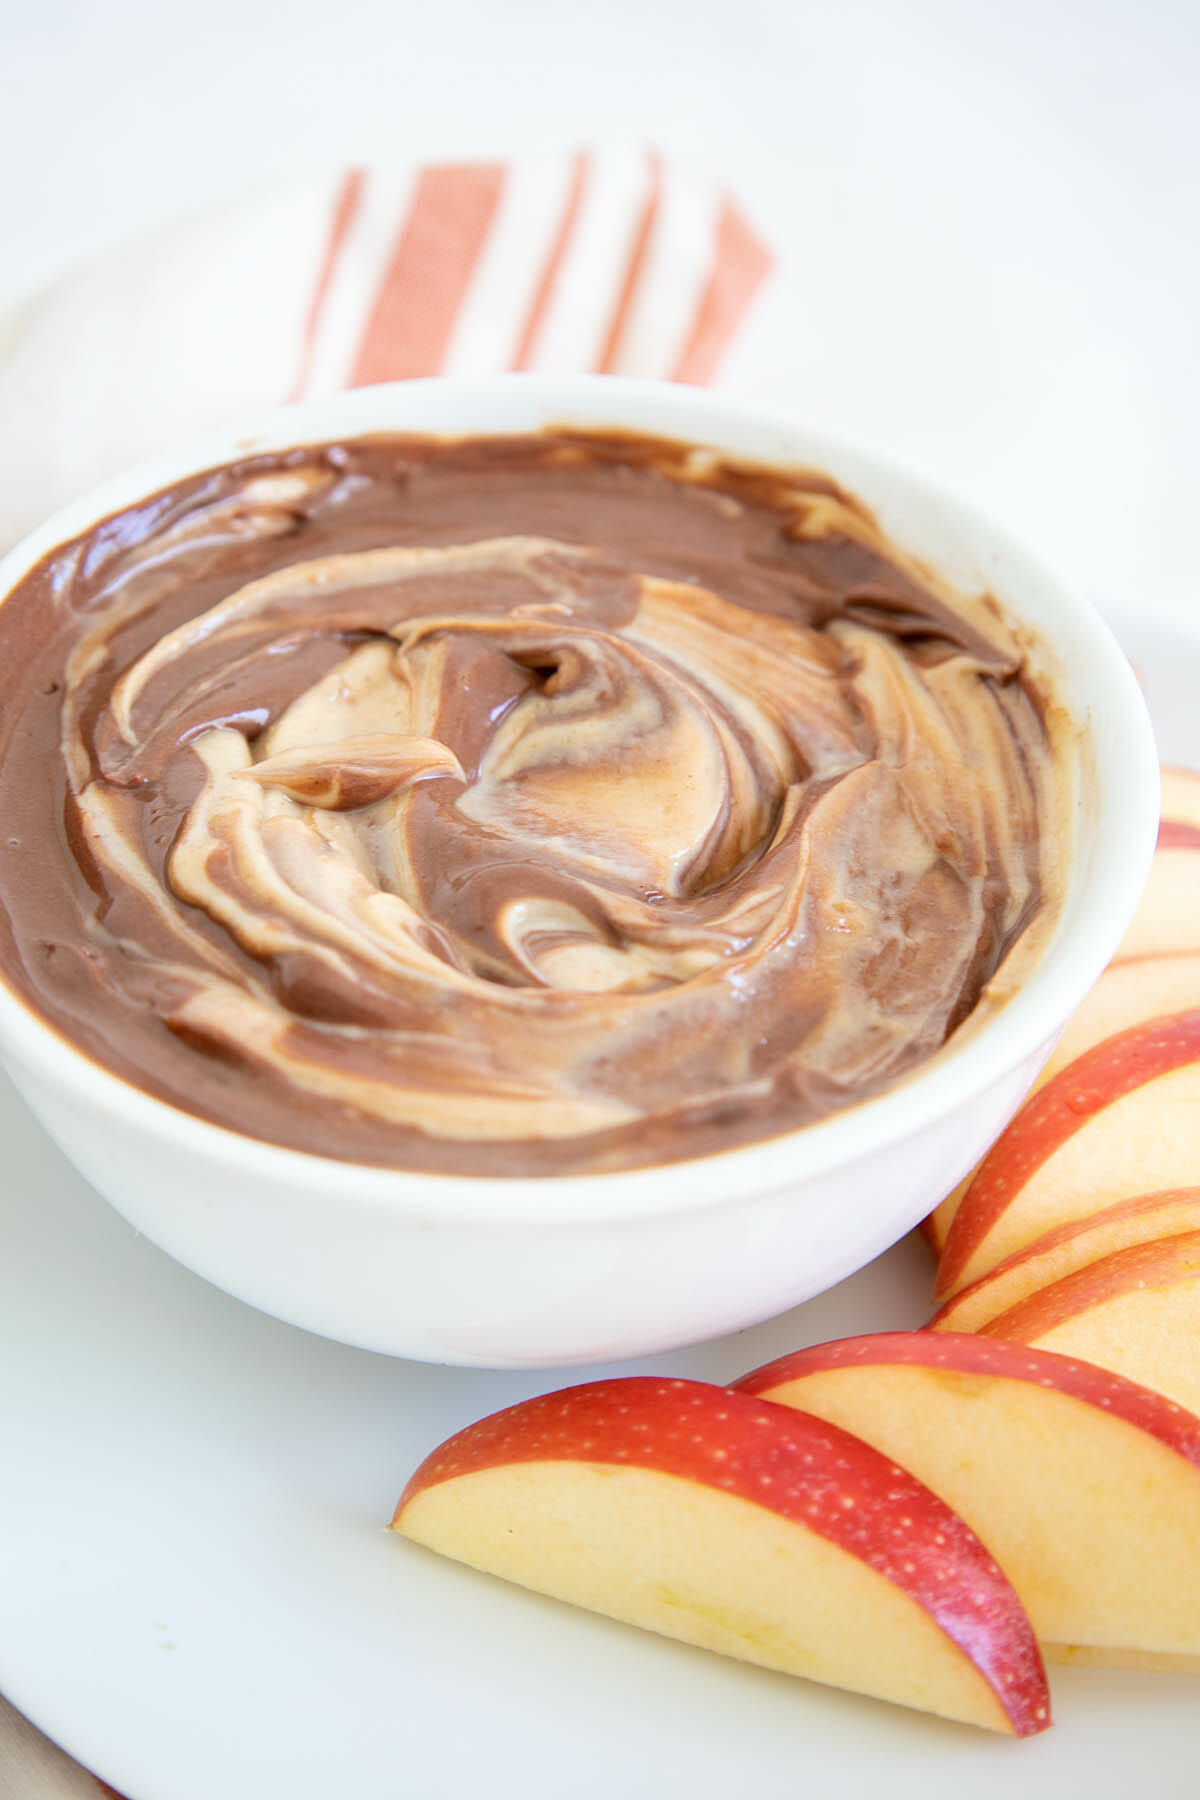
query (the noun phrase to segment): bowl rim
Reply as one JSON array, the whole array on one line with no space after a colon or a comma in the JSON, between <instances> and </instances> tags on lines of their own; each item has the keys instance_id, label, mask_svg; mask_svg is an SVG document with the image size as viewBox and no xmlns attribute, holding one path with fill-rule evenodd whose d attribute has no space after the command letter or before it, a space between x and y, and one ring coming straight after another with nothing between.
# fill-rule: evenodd
<instances>
[{"instance_id":1,"label":"bowl rim","mask_svg":"<svg viewBox=\"0 0 1200 1800\"><path fill-rule=\"evenodd\" d=\"M1087 687L1096 711L1120 723L1121 760L1099 771L1095 866L1082 917L1070 934L1056 930L1019 988L961 1042L953 1039L893 1086L829 1117L740 1146L647 1167L566 1175L478 1176L359 1164L290 1148L213 1123L148 1093L98 1062L34 1009L0 970L0 1056L36 1078L41 1075L134 1134L233 1174L445 1226L478 1222L499 1229L551 1224L564 1228L709 1210L846 1169L915 1138L1048 1049L1117 947L1139 900L1152 859L1158 816L1158 756L1149 715L1132 669L1102 616L999 525L947 489L882 452L778 408L683 384L598 375L507 374L484 377L432 377L361 388L273 409L138 462L57 510L0 558L0 606L19 580L47 553L113 513L190 474L256 453L356 436L411 431L435 435L505 435L561 424L672 437L765 463L835 467L838 480L846 463L949 520L957 532L1048 592L1074 647L1087 646ZM537 416L451 425L433 415L475 409ZM740 448L747 437L778 449ZM1020 618L1021 606L1005 594L1004 607Z\"/></svg>"}]
</instances>

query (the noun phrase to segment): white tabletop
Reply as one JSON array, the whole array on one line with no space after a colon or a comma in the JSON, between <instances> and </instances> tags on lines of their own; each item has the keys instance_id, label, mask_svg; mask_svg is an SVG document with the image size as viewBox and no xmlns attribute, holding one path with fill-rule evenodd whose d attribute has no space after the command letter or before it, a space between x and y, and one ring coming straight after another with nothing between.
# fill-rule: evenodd
<instances>
[{"instance_id":1,"label":"white tabletop","mask_svg":"<svg viewBox=\"0 0 1200 1800\"><path fill-rule=\"evenodd\" d=\"M5 0L0 149L10 176L0 187L0 305L94 250L238 186L344 160L494 154L542 143L650 139L726 172L788 261L788 277L763 304L726 378L747 393L788 400L809 415L890 449L985 505L1103 605L1190 614L1196 603L1191 520L1200 479L1200 358L1195 353L1200 254L1195 205L1200 188L1200 8L1191 0L837 0L616 0L586 8L551 0L287 0L206 0L202 10L147 0Z\"/></svg>"}]
</instances>

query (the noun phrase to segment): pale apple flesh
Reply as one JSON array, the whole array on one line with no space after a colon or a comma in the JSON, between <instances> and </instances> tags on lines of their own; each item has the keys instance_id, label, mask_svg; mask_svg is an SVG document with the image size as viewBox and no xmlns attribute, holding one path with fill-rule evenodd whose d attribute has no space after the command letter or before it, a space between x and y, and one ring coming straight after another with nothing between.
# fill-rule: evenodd
<instances>
[{"instance_id":1,"label":"pale apple flesh","mask_svg":"<svg viewBox=\"0 0 1200 1800\"><path fill-rule=\"evenodd\" d=\"M1143 1384L1193 1412L1200 1409L1200 1234L1200 1229L1118 1250L1044 1288L992 1320L982 1328L983 1336L1078 1356ZM1196 1539L1200 1562L1200 1521Z\"/></svg>"},{"instance_id":2,"label":"pale apple flesh","mask_svg":"<svg viewBox=\"0 0 1200 1800\"><path fill-rule=\"evenodd\" d=\"M978 1332L997 1317L1043 1289L1119 1250L1200 1229L1200 1186L1138 1196L1046 1233L954 1296L929 1320L927 1329Z\"/></svg>"},{"instance_id":3,"label":"pale apple flesh","mask_svg":"<svg viewBox=\"0 0 1200 1800\"><path fill-rule=\"evenodd\" d=\"M392 1528L445 1555L560 1599L734 1657L1015 1735L1032 1735L1050 1722L1044 1673L1030 1625L995 1559L940 1499L877 1451L829 1425L729 1390L689 1381L633 1378L585 1384L515 1406L457 1434L419 1467L398 1503Z\"/></svg>"},{"instance_id":4,"label":"pale apple flesh","mask_svg":"<svg viewBox=\"0 0 1200 1800\"><path fill-rule=\"evenodd\" d=\"M742 1378L739 1389L814 1413L866 1439L941 1495L992 1550L1016 1586L1040 1640L1101 1650L1115 1663L1200 1654L1200 1420L1159 1395L1085 1362L966 1334L879 1333L805 1349Z\"/></svg>"},{"instance_id":5,"label":"pale apple flesh","mask_svg":"<svg viewBox=\"0 0 1200 1800\"><path fill-rule=\"evenodd\" d=\"M1190 1008L1200 1008L1200 952L1144 956L1108 966L1070 1019L1054 1052L1034 1087L1043 1086L1078 1056L1131 1027Z\"/></svg>"},{"instance_id":6,"label":"pale apple flesh","mask_svg":"<svg viewBox=\"0 0 1200 1800\"><path fill-rule=\"evenodd\" d=\"M936 1257L940 1252L945 1235L939 1229L937 1208L918 1223L916 1229L925 1240Z\"/></svg>"},{"instance_id":7,"label":"pale apple flesh","mask_svg":"<svg viewBox=\"0 0 1200 1800\"><path fill-rule=\"evenodd\" d=\"M1179 1655L1112 1651L1092 1646L1045 1643L1041 1645L1044 1660L1058 1665L1124 1669L1189 1676L1200 1674L1200 1655Z\"/></svg>"},{"instance_id":8,"label":"pale apple flesh","mask_svg":"<svg viewBox=\"0 0 1200 1800\"><path fill-rule=\"evenodd\" d=\"M1189 827L1173 827L1169 823L1162 827L1146 887L1132 921L1117 950L1115 961L1152 954L1184 952L1200 949L1200 846L1190 841Z\"/></svg>"},{"instance_id":9,"label":"pale apple flesh","mask_svg":"<svg viewBox=\"0 0 1200 1800\"><path fill-rule=\"evenodd\" d=\"M1117 960L1200 950L1200 818L1200 772L1164 764L1161 770L1162 785L1158 842L1147 886L1137 911L1115 956Z\"/></svg>"},{"instance_id":10,"label":"pale apple flesh","mask_svg":"<svg viewBox=\"0 0 1200 1800\"><path fill-rule=\"evenodd\" d=\"M1192 1009L1132 1027L1080 1056L1029 1100L989 1151L961 1199L948 1230L936 1278L936 1297L946 1299L1048 1230L1134 1195L1191 1184L1200 1163L1200 1009Z\"/></svg>"},{"instance_id":11,"label":"pale apple flesh","mask_svg":"<svg viewBox=\"0 0 1200 1800\"><path fill-rule=\"evenodd\" d=\"M1141 956L1110 965L1101 975L1067 1025L1054 1052L1036 1080L1022 1109L1027 1106L1034 1095L1084 1054L1127 1029L1187 1009L1200 1008L1200 952ZM936 1255L941 1256L957 1208L979 1169L975 1169L918 1227Z\"/></svg>"}]
</instances>

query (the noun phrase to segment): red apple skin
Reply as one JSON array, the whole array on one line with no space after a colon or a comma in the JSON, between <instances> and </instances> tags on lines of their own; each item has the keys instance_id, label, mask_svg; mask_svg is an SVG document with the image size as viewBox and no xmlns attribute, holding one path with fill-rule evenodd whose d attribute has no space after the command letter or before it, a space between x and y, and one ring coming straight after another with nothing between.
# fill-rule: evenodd
<instances>
[{"instance_id":1,"label":"red apple skin","mask_svg":"<svg viewBox=\"0 0 1200 1800\"><path fill-rule=\"evenodd\" d=\"M1132 1232L1141 1230L1140 1242L1155 1243L1186 1233L1187 1226L1163 1228L1163 1215L1173 1208L1200 1208L1200 1187L1154 1192L1112 1205L1092 1214L1051 1229L959 1291L932 1316L923 1329L939 1331L957 1329L983 1330L989 1319L968 1327L955 1326L955 1318L979 1296L987 1294L1004 1276L1045 1257L1058 1248L1094 1236L1099 1226L1126 1227ZM1041 1292L1053 1284L1040 1282L1036 1291ZM1100 1262L1100 1257L1088 1256L1088 1263ZM991 1317L1000 1317L1000 1312L993 1311ZM1023 1299L1033 1298L1030 1292Z\"/></svg>"},{"instance_id":2,"label":"red apple skin","mask_svg":"<svg viewBox=\"0 0 1200 1800\"><path fill-rule=\"evenodd\" d=\"M1200 1004L1200 952L1186 951L1135 955L1109 964L1064 1030L1062 1038L1035 1084L1034 1092L1081 1055L1122 1031Z\"/></svg>"},{"instance_id":3,"label":"red apple skin","mask_svg":"<svg viewBox=\"0 0 1200 1800\"><path fill-rule=\"evenodd\" d=\"M1200 1230L1128 1246L1101 1258L1033 1294L982 1326L979 1335L1023 1344L1027 1338L1039 1336L1101 1302L1138 1288L1157 1288L1200 1280Z\"/></svg>"},{"instance_id":4,"label":"red apple skin","mask_svg":"<svg viewBox=\"0 0 1200 1800\"><path fill-rule=\"evenodd\" d=\"M1111 1037L1078 1058L1033 1095L993 1145L967 1189L948 1229L935 1284L935 1298L944 1299L955 1290L971 1257L1014 1196L1051 1155L1090 1117L1152 1079L1200 1059L1200 1010L1194 1009L1147 1022Z\"/></svg>"},{"instance_id":5,"label":"red apple skin","mask_svg":"<svg viewBox=\"0 0 1200 1800\"><path fill-rule=\"evenodd\" d=\"M868 1444L824 1420L743 1393L690 1380L629 1377L587 1383L522 1402L466 1427L430 1454L410 1478L395 1509L393 1528L414 1496L445 1480L519 1462L578 1461L640 1467L712 1486L774 1512L853 1554L911 1596L982 1671L1017 1736L1035 1735L1051 1722L1043 1664L1029 1621L1001 1568L964 1521L927 1487Z\"/></svg>"},{"instance_id":6,"label":"red apple skin","mask_svg":"<svg viewBox=\"0 0 1200 1800\"><path fill-rule=\"evenodd\" d=\"M736 1391L757 1395L776 1390L791 1380L820 1371L855 1365L904 1364L1004 1377L1053 1388L1145 1430L1200 1469L1200 1418L1151 1389L1083 1360L980 1334L924 1331L867 1334L804 1348L751 1372L734 1384Z\"/></svg>"},{"instance_id":7,"label":"red apple skin","mask_svg":"<svg viewBox=\"0 0 1200 1800\"><path fill-rule=\"evenodd\" d=\"M1192 849L1200 849L1200 825L1185 821L1163 819L1160 824L1157 841L1158 850L1183 848Z\"/></svg>"}]
</instances>

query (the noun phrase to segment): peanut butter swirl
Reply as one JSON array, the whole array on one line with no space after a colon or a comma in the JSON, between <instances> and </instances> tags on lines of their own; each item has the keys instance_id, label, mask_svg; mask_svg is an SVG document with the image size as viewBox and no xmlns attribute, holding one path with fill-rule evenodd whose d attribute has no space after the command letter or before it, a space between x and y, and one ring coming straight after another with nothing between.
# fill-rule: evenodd
<instances>
[{"instance_id":1,"label":"peanut butter swirl","mask_svg":"<svg viewBox=\"0 0 1200 1800\"><path fill-rule=\"evenodd\" d=\"M1017 935L1048 910L1044 828L1054 804L1047 715L999 609L946 593L889 545L865 510L823 477L739 469L679 445L561 433L492 442L379 439L252 459L193 479L100 526L38 567L0 609L3 962L9 978L70 1038L145 1088L205 1117L292 1146L369 1162L494 1173L620 1168L775 1133L878 1091L934 1052L972 1009Z\"/></svg>"}]
</instances>

